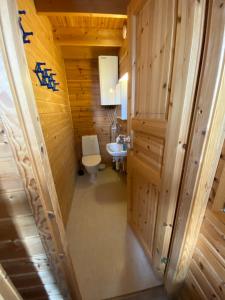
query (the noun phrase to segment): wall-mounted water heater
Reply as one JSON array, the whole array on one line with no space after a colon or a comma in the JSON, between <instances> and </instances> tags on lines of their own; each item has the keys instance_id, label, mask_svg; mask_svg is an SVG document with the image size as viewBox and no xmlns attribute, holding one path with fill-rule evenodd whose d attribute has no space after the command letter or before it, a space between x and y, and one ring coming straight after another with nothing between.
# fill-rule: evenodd
<instances>
[{"instance_id":1,"label":"wall-mounted water heater","mask_svg":"<svg viewBox=\"0 0 225 300\"><path fill-rule=\"evenodd\" d=\"M118 81L118 56L100 56L98 57L99 65L99 73L100 87L101 105L118 105L120 104L120 100L116 95L116 85Z\"/></svg>"}]
</instances>

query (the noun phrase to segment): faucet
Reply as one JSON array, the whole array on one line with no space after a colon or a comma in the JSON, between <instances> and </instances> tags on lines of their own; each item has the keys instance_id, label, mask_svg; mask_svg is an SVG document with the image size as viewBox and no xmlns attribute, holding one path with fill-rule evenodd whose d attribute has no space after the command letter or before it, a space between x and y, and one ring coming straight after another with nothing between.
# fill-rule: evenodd
<instances>
[{"instance_id":1,"label":"faucet","mask_svg":"<svg viewBox=\"0 0 225 300\"><path fill-rule=\"evenodd\" d=\"M131 140L130 136L128 136L120 134L116 139L116 143L118 144L122 144L123 145L123 149L124 151L127 150L127 145L130 144Z\"/></svg>"}]
</instances>

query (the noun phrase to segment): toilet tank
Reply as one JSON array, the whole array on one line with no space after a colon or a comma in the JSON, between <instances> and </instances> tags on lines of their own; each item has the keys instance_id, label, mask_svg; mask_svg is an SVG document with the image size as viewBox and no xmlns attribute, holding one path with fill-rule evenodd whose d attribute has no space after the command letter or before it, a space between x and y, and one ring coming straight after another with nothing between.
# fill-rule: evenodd
<instances>
[{"instance_id":1,"label":"toilet tank","mask_svg":"<svg viewBox=\"0 0 225 300\"><path fill-rule=\"evenodd\" d=\"M82 152L83 156L92 155L96 155L100 154L99 145L97 135L89 135L87 136L82 136Z\"/></svg>"}]
</instances>

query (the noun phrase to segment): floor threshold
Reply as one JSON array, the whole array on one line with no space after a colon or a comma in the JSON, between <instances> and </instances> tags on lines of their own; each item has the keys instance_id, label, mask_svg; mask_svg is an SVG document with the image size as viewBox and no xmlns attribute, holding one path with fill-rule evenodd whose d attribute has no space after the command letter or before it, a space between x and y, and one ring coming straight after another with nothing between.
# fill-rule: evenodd
<instances>
[{"instance_id":1,"label":"floor threshold","mask_svg":"<svg viewBox=\"0 0 225 300\"><path fill-rule=\"evenodd\" d=\"M166 300L170 299L168 298L164 288L161 284L161 286L159 286L147 289L137 292L131 293L124 295L119 296L111 298L103 299L106 300L148 300L152 299L157 300Z\"/></svg>"}]
</instances>

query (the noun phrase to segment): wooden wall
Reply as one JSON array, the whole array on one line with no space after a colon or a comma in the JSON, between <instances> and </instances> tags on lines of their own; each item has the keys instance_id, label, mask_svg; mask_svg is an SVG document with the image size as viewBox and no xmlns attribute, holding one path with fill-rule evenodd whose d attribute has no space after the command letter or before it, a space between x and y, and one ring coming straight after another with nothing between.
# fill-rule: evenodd
<instances>
[{"instance_id":1,"label":"wooden wall","mask_svg":"<svg viewBox=\"0 0 225 300\"><path fill-rule=\"evenodd\" d=\"M121 48L120 46L119 53L119 77L121 78L124 74L129 72L129 61L128 50L129 52L128 45L128 38L127 38L123 40L123 43ZM121 130L120 130L122 134L127 134L127 120L122 120L118 118L118 121L120 125ZM119 106L117 112L118 112L118 116L120 116L121 110ZM126 22L125 23L126 25Z\"/></svg>"},{"instance_id":2,"label":"wooden wall","mask_svg":"<svg viewBox=\"0 0 225 300\"><path fill-rule=\"evenodd\" d=\"M37 16L33 2L34 1L18 0L19 9L26 10L26 15L22 16L22 22L26 31L32 31L33 35L30 39L32 43L24 45L25 49L37 105L38 110L49 157L52 171L57 192L63 217L64 223L66 223L73 194L77 165L75 157L75 153L73 129L70 107L69 103L65 73L64 64L59 47L54 44L52 32L52 27L47 17L43 16ZM56 81L60 83L58 92L54 92L40 85L36 76L33 71L37 62L45 62L47 67L52 69L56 76Z\"/></svg>"},{"instance_id":3,"label":"wooden wall","mask_svg":"<svg viewBox=\"0 0 225 300\"><path fill-rule=\"evenodd\" d=\"M224 144L211 191L206 212L197 243L188 273L185 282L183 291L180 296L181 299L187 299L191 300L198 299L225 299L225 240L224 236L225 230L225 218L223 210L225 206L225 194L224 190L225 184L225 141Z\"/></svg>"},{"instance_id":4,"label":"wooden wall","mask_svg":"<svg viewBox=\"0 0 225 300\"><path fill-rule=\"evenodd\" d=\"M106 144L110 142L110 127L113 120L113 114L116 107L105 107L100 105L100 90L99 83L98 62L98 58L90 58L92 59L65 60L66 72L68 85L68 89L71 108L75 134L75 141L77 150L77 154L80 160L81 158L81 139L82 135L97 134L99 142L102 159L103 162L108 164L112 161L106 150Z\"/></svg>"},{"instance_id":5,"label":"wooden wall","mask_svg":"<svg viewBox=\"0 0 225 300\"><path fill-rule=\"evenodd\" d=\"M24 299L32 299L39 296L46 300L50 294L56 298L61 297L56 285L55 280L51 274L48 260L39 235L31 208L24 188L23 181L18 171L16 162L13 155L6 132L0 117L0 222L1 226L0 235L0 263L23 298ZM45 278L43 283L41 278Z\"/></svg>"},{"instance_id":6,"label":"wooden wall","mask_svg":"<svg viewBox=\"0 0 225 300\"><path fill-rule=\"evenodd\" d=\"M123 43L121 48L120 46L119 55L119 76L122 77L125 73L129 71L129 61L128 50L129 52L128 43L128 38L127 38L123 40Z\"/></svg>"}]
</instances>

